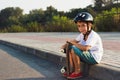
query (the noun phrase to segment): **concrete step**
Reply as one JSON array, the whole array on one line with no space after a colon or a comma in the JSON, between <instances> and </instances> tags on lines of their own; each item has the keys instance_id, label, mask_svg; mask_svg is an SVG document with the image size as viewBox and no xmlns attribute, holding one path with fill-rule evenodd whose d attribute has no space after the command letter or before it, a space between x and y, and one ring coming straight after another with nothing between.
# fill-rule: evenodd
<instances>
[{"instance_id":1,"label":"concrete step","mask_svg":"<svg viewBox=\"0 0 120 80\"><path fill-rule=\"evenodd\" d=\"M84 69L87 70L87 73L89 69L89 74L90 76L95 78L99 80L120 80L120 67L116 67L102 63L94 65L88 65L88 68ZM52 54L55 52L52 52L44 50L40 49L42 50L33 48L26 46L22 46L21 44L17 44L6 41L0 40L0 43L14 48L17 49L21 50L27 53L33 54L42 58L46 59L55 63L59 65L64 65L65 63L65 57L64 55L60 55ZM86 71L85 72L86 74Z\"/></svg>"}]
</instances>

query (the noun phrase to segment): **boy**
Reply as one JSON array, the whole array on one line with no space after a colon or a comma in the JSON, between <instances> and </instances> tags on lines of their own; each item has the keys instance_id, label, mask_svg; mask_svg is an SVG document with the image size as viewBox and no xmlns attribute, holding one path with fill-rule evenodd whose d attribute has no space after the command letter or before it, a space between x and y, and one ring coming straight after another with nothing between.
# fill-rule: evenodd
<instances>
[{"instance_id":1,"label":"boy","mask_svg":"<svg viewBox=\"0 0 120 80\"><path fill-rule=\"evenodd\" d=\"M73 67L74 69L74 70L68 77L65 71L65 73L62 74L65 76L71 79L76 79L74 78L82 77L82 73L80 67L80 65L81 61L82 61L89 64L98 64L101 60L103 53L103 48L101 39L99 35L93 30L92 29L93 23L93 19L92 15L86 12L82 12L78 14L74 19L74 21L78 27L78 29L80 33L77 37L76 39L68 41L66 41L72 44L69 54L70 54L69 58L70 56L70 67ZM61 47L63 50L66 46L66 44Z\"/></svg>"}]
</instances>

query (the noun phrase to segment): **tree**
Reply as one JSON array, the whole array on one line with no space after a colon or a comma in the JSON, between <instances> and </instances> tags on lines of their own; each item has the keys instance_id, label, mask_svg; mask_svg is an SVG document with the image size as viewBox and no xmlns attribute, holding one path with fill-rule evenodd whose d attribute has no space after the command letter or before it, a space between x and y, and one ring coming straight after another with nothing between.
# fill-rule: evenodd
<instances>
[{"instance_id":1,"label":"tree","mask_svg":"<svg viewBox=\"0 0 120 80\"><path fill-rule=\"evenodd\" d=\"M67 18L73 19L78 13L83 12L88 10L79 8L77 9L72 9L68 12L65 13L65 16L69 17Z\"/></svg>"},{"instance_id":2,"label":"tree","mask_svg":"<svg viewBox=\"0 0 120 80\"><path fill-rule=\"evenodd\" d=\"M22 15L23 10L17 7L15 8L11 7L7 7L9 8L6 8L2 10L1 9L0 16L0 28L4 28L5 27L10 26L15 23L15 24L19 24L18 20L23 14ZM13 23L12 24L12 22L13 22Z\"/></svg>"},{"instance_id":3,"label":"tree","mask_svg":"<svg viewBox=\"0 0 120 80\"><path fill-rule=\"evenodd\" d=\"M45 21L51 21L52 17L56 15L58 15L57 9L53 8L55 7L50 6L46 8L48 9L45 11L45 17L43 17L47 20Z\"/></svg>"},{"instance_id":4,"label":"tree","mask_svg":"<svg viewBox=\"0 0 120 80\"><path fill-rule=\"evenodd\" d=\"M45 23L45 14L43 10L41 9L36 10L38 9L30 11L29 18L30 22L37 22L43 24Z\"/></svg>"},{"instance_id":5,"label":"tree","mask_svg":"<svg viewBox=\"0 0 120 80\"><path fill-rule=\"evenodd\" d=\"M102 0L102 1L104 5L105 6L106 6L110 5L114 3L114 1L118 1L116 0Z\"/></svg>"},{"instance_id":6,"label":"tree","mask_svg":"<svg viewBox=\"0 0 120 80\"><path fill-rule=\"evenodd\" d=\"M103 2L102 0L94 0L94 3L95 7L94 7L96 11L97 11L101 10Z\"/></svg>"},{"instance_id":7,"label":"tree","mask_svg":"<svg viewBox=\"0 0 120 80\"><path fill-rule=\"evenodd\" d=\"M53 20L47 23L47 28L46 26L47 31L52 32L68 32L72 31L74 31L72 32L77 31L76 24L75 26L74 22L65 16L53 16L52 19Z\"/></svg>"},{"instance_id":8,"label":"tree","mask_svg":"<svg viewBox=\"0 0 120 80\"><path fill-rule=\"evenodd\" d=\"M106 10L104 11L95 18L95 26L96 26L98 31L119 31L120 30L119 25L120 25L119 22L118 16L116 14L116 8L112 8L110 11Z\"/></svg>"}]
</instances>

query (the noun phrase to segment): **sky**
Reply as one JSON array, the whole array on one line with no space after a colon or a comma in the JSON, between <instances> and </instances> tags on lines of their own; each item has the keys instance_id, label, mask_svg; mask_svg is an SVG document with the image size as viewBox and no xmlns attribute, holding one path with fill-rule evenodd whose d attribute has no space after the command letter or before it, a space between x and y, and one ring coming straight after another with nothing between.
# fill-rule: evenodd
<instances>
[{"instance_id":1,"label":"sky","mask_svg":"<svg viewBox=\"0 0 120 80\"><path fill-rule=\"evenodd\" d=\"M52 6L59 11L65 11L66 12L71 10L69 9L78 8L84 8L89 5L93 4L93 0L0 0L0 12L3 8L4 9L7 7L21 7L19 8L23 9L23 13L27 13L25 14L29 13L29 11L36 9L40 9L40 8L44 10L47 10L45 9L49 6Z\"/></svg>"}]
</instances>

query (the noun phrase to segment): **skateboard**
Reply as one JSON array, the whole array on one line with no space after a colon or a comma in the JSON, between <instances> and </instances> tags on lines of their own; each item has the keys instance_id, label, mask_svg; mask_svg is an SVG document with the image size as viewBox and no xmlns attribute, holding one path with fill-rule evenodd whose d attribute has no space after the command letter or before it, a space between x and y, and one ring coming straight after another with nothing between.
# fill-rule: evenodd
<instances>
[{"instance_id":1,"label":"skateboard","mask_svg":"<svg viewBox=\"0 0 120 80\"><path fill-rule=\"evenodd\" d=\"M67 76L70 75L70 65L69 54L69 50L70 52L69 48L71 44L68 42L66 42L66 48L62 50L61 51L61 52L66 53L66 66L63 66L61 69L61 73L67 72ZM67 80L71 80L69 79L67 78Z\"/></svg>"},{"instance_id":2,"label":"skateboard","mask_svg":"<svg viewBox=\"0 0 120 80\"><path fill-rule=\"evenodd\" d=\"M70 43L67 42L66 45L66 68L67 76L71 75L70 74L70 62L69 51ZM69 80L68 77L67 80Z\"/></svg>"}]
</instances>

